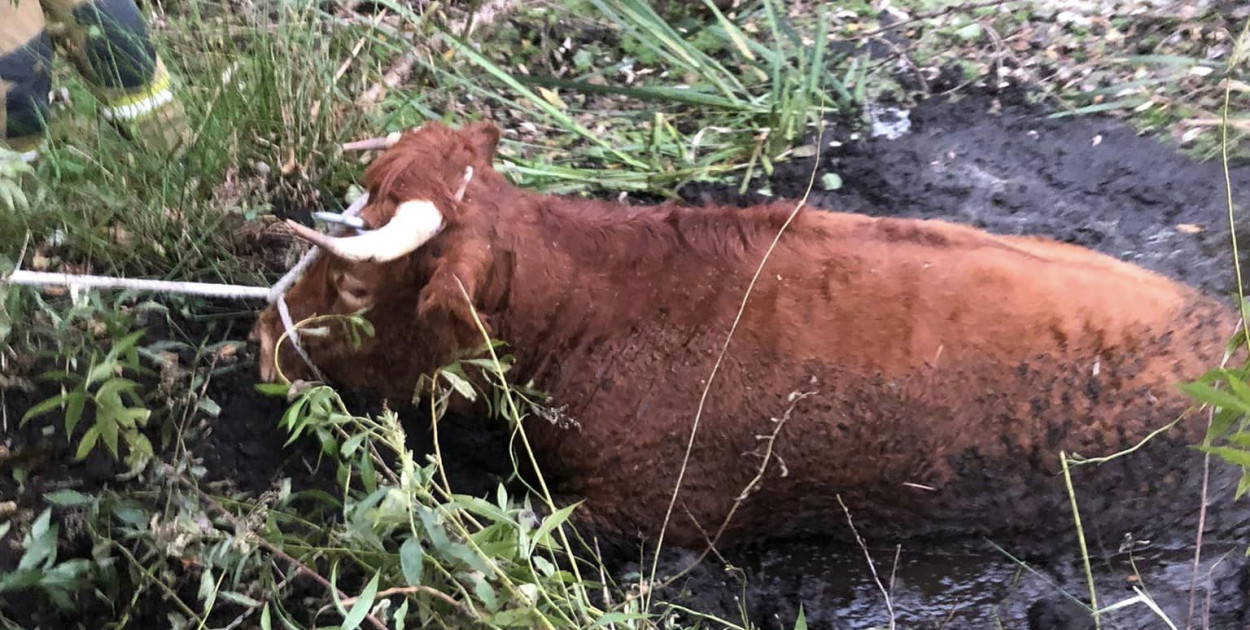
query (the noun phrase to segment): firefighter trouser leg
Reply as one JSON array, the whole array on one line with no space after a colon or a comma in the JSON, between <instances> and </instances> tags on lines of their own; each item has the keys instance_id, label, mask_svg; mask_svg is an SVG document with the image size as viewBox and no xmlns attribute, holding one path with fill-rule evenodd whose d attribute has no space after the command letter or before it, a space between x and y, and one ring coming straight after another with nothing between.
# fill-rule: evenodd
<instances>
[{"instance_id":1,"label":"firefighter trouser leg","mask_svg":"<svg viewBox=\"0 0 1250 630\"><path fill-rule=\"evenodd\" d=\"M0 114L0 130L3 134L3 145L8 149L20 152L28 162L34 159L45 129L51 80L52 46L39 0L5 0L0 0L0 92L4 99L4 107Z\"/></svg>"},{"instance_id":2,"label":"firefighter trouser leg","mask_svg":"<svg viewBox=\"0 0 1250 630\"><path fill-rule=\"evenodd\" d=\"M149 36L146 23L133 0L41 0L49 18L66 27L64 34L69 55L93 92L103 105L102 116L128 136L147 143L154 143L167 150L176 150L185 138L186 124L182 106L175 99L170 89L170 77Z\"/></svg>"}]
</instances>

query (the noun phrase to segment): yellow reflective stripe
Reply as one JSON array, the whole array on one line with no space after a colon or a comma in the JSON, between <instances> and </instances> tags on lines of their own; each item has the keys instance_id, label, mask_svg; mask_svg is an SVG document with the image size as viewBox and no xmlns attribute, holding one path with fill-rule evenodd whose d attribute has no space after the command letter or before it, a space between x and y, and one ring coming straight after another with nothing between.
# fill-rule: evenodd
<instances>
[{"instance_id":1,"label":"yellow reflective stripe","mask_svg":"<svg viewBox=\"0 0 1250 630\"><path fill-rule=\"evenodd\" d=\"M102 109L102 116L108 121L129 120L137 119L173 101L173 96L171 92L166 90L140 102L118 107L107 107Z\"/></svg>"},{"instance_id":2,"label":"yellow reflective stripe","mask_svg":"<svg viewBox=\"0 0 1250 630\"><path fill-rule=\"evenodd\" d=\"M162 67L147 88L137 93L121 96L115 99L109 99L109 104L101 110L103 117L107 120L131 120L142 116L173 100L173 96L169 89L171 82L170 76Z\"/></svg>"}]
</instances>

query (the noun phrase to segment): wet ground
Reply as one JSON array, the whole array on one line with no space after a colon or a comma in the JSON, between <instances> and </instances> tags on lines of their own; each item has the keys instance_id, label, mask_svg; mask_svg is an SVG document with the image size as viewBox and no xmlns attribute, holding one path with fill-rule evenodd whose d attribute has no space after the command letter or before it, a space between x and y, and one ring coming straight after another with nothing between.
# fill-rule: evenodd
<instances>
[{"instance_id":1,"label":"wet ground","mask_svg":"<svg viewBox=\"0 0 1250 630\"><path fill-rule=\"evenodd\" d=\"M951 219L1005 233L1038 234L1088 246L1220 294L1235 288L1221 165L1194 163L1179 152L1112 120L1097 118L1051 120L1025 103L1021 92L928 102L907 113L905 123L892 126L902 134L855 139L837 125L828 132L817 175L836 171L844 183L838 191L813 190L813 206L868 214ZM815 541L736 551L727 558L746 578L746 587L718 561L708 560L665 595L690 607L737 620L742 609L759 628L791 628L801 604L810 628L885 628L892 613L901 628L992 628L1073 629L1091 627L1080 606L1088 597L1075 537L1052 541L1052 553L1027 555L1027 568L1012 560L1013 541L981 541L968 550L908 544L899 550L897 571L893 571L896 547L875 542L872 533L863 532L883 587L875 583L863 550ZM240 371L210 383L210 392L223 411L195 450L214 479L228 479L245 491L262 491L280 476L295 476L296 485L332 483L332 475L307 473L317 458L316 446L306 441L283 448L286 434L275 426L282 404L252 392L246 365ZM1102 606L1134 596L1133 586L1142 585L1181 628L1189 613L1193 531L1174 531L1129 554L1106 548L1092 550ZM1193 627L1247 628L1244 540L1211 539L1204 545ZM459 491L490 492L501 473L503 440L487 431L444 429L444 453ZM814 164L811 159L778 166L770 185L774 197L799 198L804 192ZM1166 628L1144 605L1134 604L1104 617L1104 628ZM740 197L726 187L698 184L682 191L689 201L715 200L742 203L764 200L758 193ZM26 505L65 478L64 468L35 472L19 502ZM87 491L104 480L94 459L67 472ZM1250 164L1233 165L1234 195L1244 207L1250 196ZM661 577L687 565L690 554L675 550L661 567ZM40 456L46 461L69 461L66 444ZM22 408L22 397L10 397L10 415ZM635 567L623 562L616 574L625 579ZM0 479L0 495L12 491ZM1222 499L1212 509L1227 509Z\"/></svg>"}]
</instances>

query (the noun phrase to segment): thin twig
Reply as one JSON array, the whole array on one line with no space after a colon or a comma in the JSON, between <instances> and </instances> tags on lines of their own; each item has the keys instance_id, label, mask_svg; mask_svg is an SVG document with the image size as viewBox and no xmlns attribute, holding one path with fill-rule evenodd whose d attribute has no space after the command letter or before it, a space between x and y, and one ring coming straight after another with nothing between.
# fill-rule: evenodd
<instances>
[{"instance_id":1,"label":"thin twig","mask_svg":"<svg viewBox=\"0 0 1250 630\"><path fill-rule=\"evenodd\" d=\"M347 595L334 587L328 580L306 565L273 545L250 529L232 513L227 510L211 496L192 483L167 463L161 466L165 475L177 481L197 494L200 499L234 526L238 535L245 536L285 562L297 571L309 577L328 590L334 591L340 599L345 599ZM368 614L365 618L376 628L380 630L387 630L387 627L372 615Z\"/></svg>"},{"instance_id":2,"label":"thin twig","mask_svg":"<svg viewBox=\"0 0 1250 630\"><path fill-rule=\"evenodd\" d=\"M860 547L864 553L874 581L884 597L885 603L889 617L889 629L894 630L895 626L895 616L890 593L885 587L879 578L875 566L868 548L855 527L849 510L841 498L840 494L835 495L846 516L848 524Z\"/></svg>"},{"instance_id":3,"label":"thin twig","mask_svg":"<svg viewBox=\"0 0 1250 630\"><path fill-rule=\"evenodd\" d=\"M1066 451L1061 451L1060 456L1063 475L1073 514L1074 521L1077 532L1079 546L1082 556L1085 574L1087 580L1095 630L1101 630L1101 624L1097 601L1097 596L1088 549L1080 517L1078 505L1068 465L1069 461Z\"/></svg>"},{"instance_id":4,"label":"thin twig","mask_svg":"<svg viewBox=\"0 0 1250 630\"><path fill-rule=\"evenodd\" d=\"M343 61L333 76L331 83L331 87L336 86L338 82L351 65L357 58L364 45L369 40L369 35L365 34L356 43L347 59ZM311 118L316 118L320 112L324 99L316 102L310 110ZM389 9L384 8L373 18L374 24L378 23L387 16Z\"/></svg>"},{"instance_id":5,"label":"thin twig","mask_svg":"<svg viewBox=\"0 0 1250 630\"><path fill-rule=\"evenodd\" d=\"M398 139L401 133L395 132L387 136L371 138L348 142L341 145L342 151L369 151L386 149L393 145Z\"/></svg>"},{"instance_id":6,"label":"thin twig","mask_svg":"<svg viewBox=\"0 0 1250 630\"><path fill-rule=\"evenodd\" d=\"M411 74L420 53L419 49L413 48L404 54L390 69L384 76L382 81L375 84L358 99L358 104L369 105L377 102L389 90L394 88Z\"/></svg>"},{"instance_id":7,"label":"thin twig","mask_svg":"<svg viewBox=\"0 0 1250 630\"><path fill-rule=\"evenodd\" d=\"M752 454L761 455L762 461L755 475L739 493L714 536L710 538L704 533L707 544L703 552L682 570L669 578L657 588L662 588L675 582L701 563L709 553L714 552L717 544L741 504L754 492L762 481L769 464L774 455L774 446L779 433L792 416L793 411L799 402L818 392L795 392L793 398L780 419L774 419L776 425L770 435L755 436L757 440L764 443L762 456L757 448ZM786 475L786 467L782 461L782 476ZM692 514L687 510L691 520L695 520Z\"/></svg>"},{"instance_id":8,"label":"thin twig","mask_svg":"<svg viewBox=\"0 0 1250 630\"><path fill-rule=\"evenodd\" d=\"M420 593L424 593L439 599L452 606L467 616L474 617L470 612L463 607L462 603L456 600L449 595L429 586L417 585L418 586L396 587L383 590L376 593L375 598L380 599L395 595L406 595ZM345 608L351 606L360 598L356 597L350 597L340 601Z\"/></svg>"},{"instance_id":9,"label":"thin twig","mask_svg":"<svg viewBox=\"0 0 1250 630\"><path fill-rule=\"evenodd\" d=\"M181 598L168 584L151 573L148 566L140 562L129 550L119 543L113 540L108 540L109 545L116 549L146 578L165 594L166 598L172 600L177 607L193 621L201 624L201 617L185 603Z\"/></svg>"}]
</instances>

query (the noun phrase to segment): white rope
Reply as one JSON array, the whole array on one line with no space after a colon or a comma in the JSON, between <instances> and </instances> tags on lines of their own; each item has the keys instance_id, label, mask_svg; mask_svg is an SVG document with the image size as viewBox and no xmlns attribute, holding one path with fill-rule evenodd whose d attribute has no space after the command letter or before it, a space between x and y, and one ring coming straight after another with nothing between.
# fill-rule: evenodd
<instances>
[{"instance_id":1,"label":"white rope","mask_svg":"<svg viewBox=\"0 0 1250 630\"><path fill-rule=\"evenodd\" d=\"M299 262L268 291L267 298L270 304L276 305L287 336L292 346L305 364L310 369L317 380L325 382L325 378L303 347L284 299L285 294L293 284L317 259L322 251L320 247L313 246L309 248ZM363 194L342 213L342 218L350 220L357 217L367 203L369 196L367 192ZM342 225L333 228L332 233L341 233L344 229Z\"/></svg>"},{"instance_id":2,"label":"white rope","mask_svg":"<svg viewBox=\"0 0 1250 630\"><path fill-rule=\"evenodd\" d=\"M277 301L277 307L281 321L287 333L287 336L296 352L312 372L315 378L319 381L325 382L324 375L312 361L300 342L298 332L295 327L285 301L284 296L280 295Z\"/></svg>"},{"instance_id":3,"label":"white rope","mask_svg":"<svg viewBox=\"0 0 1250 630\"><path fill-rule=\"evenodd\" d=\"M267 300L272 304L276 303L279 297L284 294L293 284L297 278L301 275L314 263L321 253L321 249L317 247L310 247L299 262L270 289ZM367 192L363 194L342 213L343 217L348 218L356 217L367 203L369 196ZM336 229L333 234L341 233L341 229Z\"/></svg>"},{"instance_id":4,"label":"white rope","mask_svg":"<svg viewBox=\"0 0 1250 630\"><path fill-rule=\"evenodd\" d=\"M265 299L277 308L287 336L297 353L319 381L325 378L300 343L298 335L284 299L285 294L302 273L306 271L319 256L322 249L312 246L298 263L270 288L213 283L136 279L62 273L16 270L7 277L0 280L0 284L31 286L64 286L75 292L84 288L116 289L146 291L235 299ZM369 197L366 192L345 210L341 216L349 220L357 216L367 203ZM342 232L342 226L338 226L335 231Z\"/></svg>"},{"instance_id":5,"label":"white rope","mask_svg":"<svg viewBox=\"0 0 1250 630\"><path fill-rule=\"evenodd\" d=\"M111 288L239 299L266 299L271 291L267 288L213 283L205 283L122 278L88 275L20 270L15 271L2 281L7 284L34 286L42 286L51 285L68 287L74 290L82 288Z\"/></svg>"}]
</instances>

